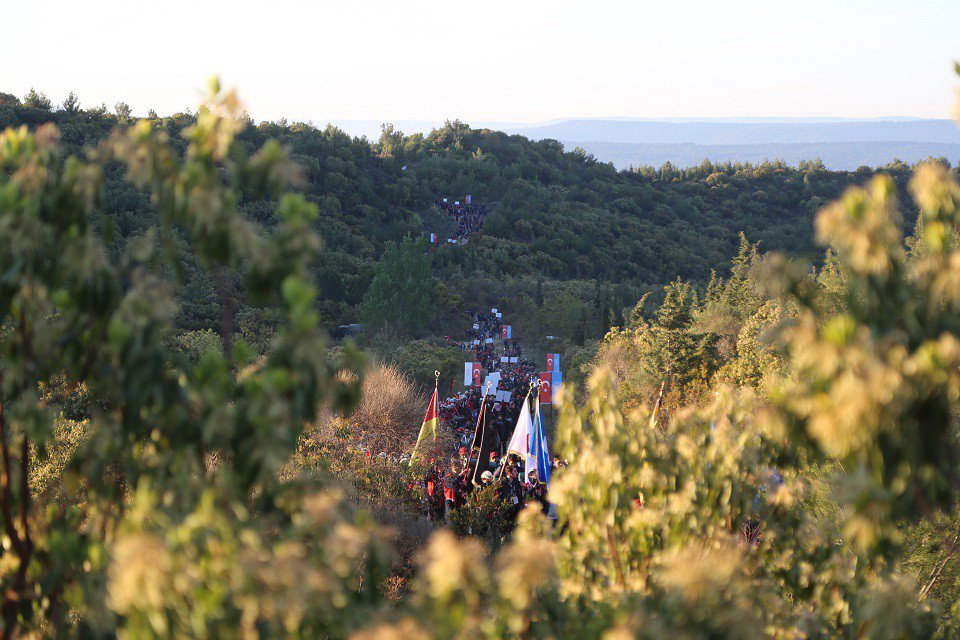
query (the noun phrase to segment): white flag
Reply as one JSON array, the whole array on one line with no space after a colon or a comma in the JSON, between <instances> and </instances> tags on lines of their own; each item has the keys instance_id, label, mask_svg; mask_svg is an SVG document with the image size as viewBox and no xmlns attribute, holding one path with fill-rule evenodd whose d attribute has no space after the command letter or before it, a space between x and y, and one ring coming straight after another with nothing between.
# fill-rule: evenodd
<instances>
[{"instance_id":1,"label":"white flag","mask_svg":"<svg viewBox=\"0 0 960 640\"><path fill-rule=\"evenodd\" d=\"M507 453L518 455L524 461L529 455L529 440L531 432L532 424L529 408L529 399L526 399L521 409L519 417L514 431L507 448Z\"/></svg>"},{"instance_id":2,"label":"white flag","mask_svg":"<svg viewBox=\"0 0 960 640\"><path fill-rule=\"evenodd\" d=\"M464 386L471 386L473 383L473 362L465 362L464 379Z\"/></svg>"}]
</instances>

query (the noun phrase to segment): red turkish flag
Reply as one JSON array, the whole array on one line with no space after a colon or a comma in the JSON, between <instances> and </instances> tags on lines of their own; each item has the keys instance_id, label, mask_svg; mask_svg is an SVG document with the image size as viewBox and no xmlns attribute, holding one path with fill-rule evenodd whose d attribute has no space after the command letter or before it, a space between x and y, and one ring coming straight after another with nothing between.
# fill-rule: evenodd
<instances>
[{"instance_id":1,"label":"red turkish flag","mask_svg":"<svg viewBox=\"0 0 960 640\"><path fill-rule=\"evenodd\" d=\"M473 365L473 380L474 386L481 386L481 363L475 362Z\"/></svg>"},{"instance_id":2,"label":"red turkish flag","mask_svg":"<svg viewBox=\"0 0 960 640\"><path fill-rule=\"evenodd\" d=\"M554 354L546 354L546 367L547 371L554 371ZM542 378L542 373L541 376Z\"/></svg>"},{"instance_id":3,"label":"red turkish flag","mask_svg":"<svg viewBox=\"0 0 960 640\"><path fill-rule=\"evenodd\" d=\"M542 404L552 404L553 389L552 388L552 373L548 371L549 372L541 372L539 375L540 382L539 389L539 402Z\"/></svg>"}]
</instances>

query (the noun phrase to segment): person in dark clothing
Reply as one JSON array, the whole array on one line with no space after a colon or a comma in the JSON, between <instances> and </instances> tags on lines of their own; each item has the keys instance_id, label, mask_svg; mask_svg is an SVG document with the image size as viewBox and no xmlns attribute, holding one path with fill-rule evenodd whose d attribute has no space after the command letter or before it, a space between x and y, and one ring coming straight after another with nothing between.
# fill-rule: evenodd
<instances>
[{"instance_id":1,"label":"person in dark clothing","mask_svg":"<svg viewBox=\"0 0 960 640\"><path fill-rule=\"evenodd\" d=\"M524 503L524 493L522 484L519 479L516 466L507 466L504 472L505 476L500 480L499 490L501 501L505 503L506 507L505 517L507 521L511 523L515 522L517 516Z\"/></svg>"},{"instance_id":2,"label":"person in dark clothing","mask_svg":"<svg viewBox=\"0 0 960 640\"><path fill-rule=\"evenodd\" d=\"M491 451L489 455L489 460L487 466L487 470L494 474L496 473L500 466L500 459L497 451Z\"/></svg>"},{"instance_id":3,"label":"person in dark clothing","mask_svg":"<svg viewBox=\"0 0 960 640\"><path fill-rule=\"evenodd\" d=\"M528 481L525 487L525 501L528 503L534 502L539 504L544 515L548 513L550 504L547 498L547 485L539 479L539 474L537 470L531 470L528 475Z\"/></svg>"},{"instance_id":4,"label":"person in dark clothing","mask_svg":"<svg viewBox=\"0 0 960 640\"><path fill-rule=\"evenodd\" d=\"M423 479L424 496L423 507L425 515L431 520L438 520L442 517L443 509L443 497L442 484L443 470L439 465L435 464L428 468Z\"/></svg>"}]
</instances>

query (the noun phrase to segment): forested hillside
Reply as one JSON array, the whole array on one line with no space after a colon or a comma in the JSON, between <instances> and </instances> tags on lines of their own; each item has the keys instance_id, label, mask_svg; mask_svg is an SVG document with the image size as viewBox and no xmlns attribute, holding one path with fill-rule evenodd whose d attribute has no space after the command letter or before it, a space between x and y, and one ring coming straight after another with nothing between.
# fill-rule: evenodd
<instances>
[{"instance_id":1,"label":"forested hillside","mask_svg":"<svg viewBox=\"0 0 960 640\"><path fill-rule=\"evenodd\" d=\"M239 134L240 142L250 151L275 138L302 168L302 190L321 212L313 225L323 241L314 265L319 287L322 322L328 329L360 319L360 305L387 242L438 233L441 243L430 256L441 286L429 313L413 333L441 333L451 325L444 318L462 309L457 299L502 299L519 324L527 327L526 335L553 335L576 342L600 335L606 325L622 321L622 309L676 277L705 284L713 269L725 269L742 233L765 250L781 250L816 260L810 224L815 211L850 185L864 182L873 171L833 172L818 164L702 165L692 169L618 171L582 152L565 153L556 141L535 141L453 122L427 135L405 136L386 127L379 141L353 138L336 129L297 123L249 123ZM126 106L86 109L75 99L55 108L39 93L20 100L4 93L0 100L0 128L55 122L68 152L79 155L98 146L115 126L128 127L134 120ZM181 254L185 283L177 326L184 331L215 328L221 303L227 300L186 250ZM104 211L122 240L135 237L149 226L154 215L148 197L121 180L121 174L108 165ZM467 194L490 205L491 211L481 232L464 245L444 245L444 221L431 206L437 197L463 198ZM158 118L152 112L148 120L182 152L186 144L179 134L196 120L190 113ZM278 222L270 202L244 193L241 212L269 233ZM270 321L238 300L240 330ZM909 168L899 165L884 168L902 190ZM611 317L598 317L608 307Z\"/></svg>"}]
</instances>

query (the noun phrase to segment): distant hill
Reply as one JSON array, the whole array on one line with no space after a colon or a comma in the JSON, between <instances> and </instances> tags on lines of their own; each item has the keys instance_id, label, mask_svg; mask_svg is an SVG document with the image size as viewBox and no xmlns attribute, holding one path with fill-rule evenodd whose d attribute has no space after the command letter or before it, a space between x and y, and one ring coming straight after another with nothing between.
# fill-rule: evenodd
<instances>
[{"instance_id":1,"label":"distant hill","mask_svg":"<svg viewBox=\"0 0 960 640\"><path fill-rule=\"evenodd\" d=\"M881 142L920 142L960 144L960 129L950 120L911 120L783 122L689 122L580 119L563 121L548 125L511 129L506 132L520 134L533 140L552 139L562 141L584 140L597 142L695 144L705 145Z\"/></svg>"},{"instance_id":2,"label":"distant hill","mask_svg":"<svg viewBox=\"0 0 960 640\"><path fill-rule=\"evenodd\" d=\"M312 267L321 293L319 311L327 328L358 321L358 309L388 242L449 232L433 204L436 197L470 195L491 208L481 231L465 245L442 246L431 252L432 265L442 285L436 294L434 336L460 321L464 300L478 300L508 309L521 335L555 335L578 343L601 334L600 309L632 306L641 295L679 277L705 285L714 269L722 271L738 248L740 231L762 247L816 260L822 253L814 241L811 222L816 211L850 186L868 181L874 170L830 171L816 163L701 164L702 147L680 143L695 168L679 169L675 150L655 149L675 166L622 172L583 153L566 152L556 141L538 141L453 121L424 135L390 134L374 141L356 138L332 127L262 122L241 131L238 139L253 151L270 139L280 141L303 170L303 194L321 210L314 227L323 240ZM72 153L84 154L117 126L130 126L109 113L52 111L15 105L0 105L0 127L54 123L60 128L62 144ZM111 170L107 174L102 211L115 225L117 246L139 238L155 216L150 199ZM215 286L193 255L180 255L183 279L177 328L184 331L216 329L220 314ZM269 234L279 219L271 203L251 196L240 203L241 213ZM151 119L151 127L164 130L183 150L182 130L195 122L192 113ZM260 310L238 306L238 326L259 327L270 318ZM904 164L884 169L904 195L911 170ZM630 145L604 143L607 154L634 152ZM915 216L906 197L905 226L909 229ZM780 155L761 148L758 158ZM709 128L745 123L706 123Z\"/></svg>"},{"instance_id":3,"label":"distant hill","mask_svg":"<svg viewBox=\"0 0 960 640\"><path fill-rule=\"evenodd\" d=\"M851 170L861 166L883 166L897 159L913 163L930 157L945 157L956 163L960 158L960 128L948 120L890 118L882 120L834 120L718 121L663 121L586 119L566 120L539 126L514 128L507 131L536 140L557 139L569 150L580 146L601 161L612 162L619 168L644 165L660 166L666 162L682 167L695 166L705 159L715 162L761 162L766 159L780 159L792 164L820 158L830 169Z\"/></svg>"},{"instance_id":4,"label":"distant hill","mask_svg":"<svg viewBox=\"0 0 960 640\"><path fill-rule=\"evenodd\" d=\"M761 163L776 160L795 165L801 162L819 159L828 169L852 171L862 166L876 167L884 166L896 160L912 164L932 157L948 159L954 165L960 162L960 144L924 142L859 142L760 144L714 144L626 143L587 141L563 141L565 148L571 150L580 147L601 161L611 162L619 169L643 166L659 167L668 162L682 168L697 166L706 159L714 163L733 162Z\"/></svg>"}]
</instances>

